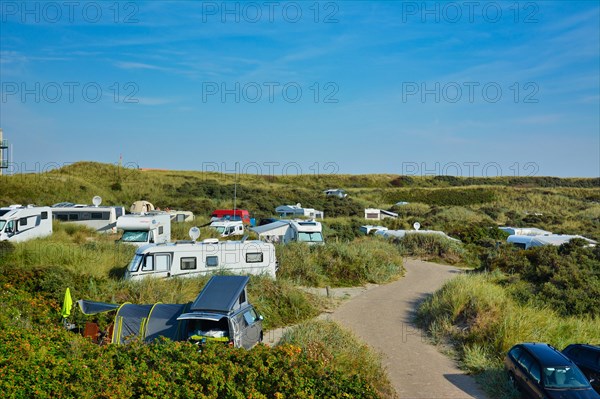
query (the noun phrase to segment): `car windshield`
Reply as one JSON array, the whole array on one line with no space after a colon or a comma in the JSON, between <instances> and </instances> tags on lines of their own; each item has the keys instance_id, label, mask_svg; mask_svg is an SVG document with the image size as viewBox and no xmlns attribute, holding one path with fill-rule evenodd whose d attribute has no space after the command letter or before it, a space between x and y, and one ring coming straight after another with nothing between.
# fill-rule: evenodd
<instances>
[{"instance_id":1,"label":"car windshield","mask_svg":"<svg viewBox=\"0 0 600 399\"><path fill-rule=\"evenodd\" d=\"M321 233L319 232L299 232L298 235L298 241L305 242L323 242L323 238Z\"/></svg>"},{"instance_id":2,"label":"car windshield","mask_svg":"<svg viewBox=\"0 0 600 399\"><path fill-rule=\"evenodd\" d=\"M547 388L563 389L568 388L586 388L590 387L589 383L579 369L569 366L563 366L559 367L548 367L544 368L543 377L544 375L544 386Z\"/></svg>"},{"instance_id":3,"label":"car windshield","mask_svg":"<svg viewBox=\"0 0 600 399\"><path fill-rule=\"evenodd\" d=\"M141 262L143 258L143 255L139 254L136 254L132 260L128 267L128 270L131 272L136 272L138 269Z\"/></svg>"},{"instance_id":4,"label":"car windshield","mask_svg":"<svg viewBox=\"0 0 600 399\"><path fill-rule=\"evenodd\" d=\"M148 240L148 231L125 231L122 237L122 241L125 242L147 242Z\"/></svg>"},{"instance_id":5,"label":"car windshield","mask_svg":"<svg viewBox=\"0 0 600 399\"><path fill-rule=\"evenodd\" d=\"M4 220L0 220L0 230L1 232L6 224L6 221Z\"/></svg>"}]
</instances>

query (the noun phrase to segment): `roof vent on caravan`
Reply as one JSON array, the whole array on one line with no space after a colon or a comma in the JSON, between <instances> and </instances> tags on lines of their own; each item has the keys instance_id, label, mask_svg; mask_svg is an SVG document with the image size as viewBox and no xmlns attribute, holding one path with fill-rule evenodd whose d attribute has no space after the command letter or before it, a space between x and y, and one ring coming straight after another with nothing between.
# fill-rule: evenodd
<instances>
[{"instance_id":1,"label":"roof vent on caravan","mask_svg":"<svg viewBox=\"0 0 600 399\"><path fill-rule=\"evenodd\" d=\"M215 244L219 243L219 240L216 238L208 238L204 240L203 239L203 243L211 244Z\"/></svg>"}]
</instances>

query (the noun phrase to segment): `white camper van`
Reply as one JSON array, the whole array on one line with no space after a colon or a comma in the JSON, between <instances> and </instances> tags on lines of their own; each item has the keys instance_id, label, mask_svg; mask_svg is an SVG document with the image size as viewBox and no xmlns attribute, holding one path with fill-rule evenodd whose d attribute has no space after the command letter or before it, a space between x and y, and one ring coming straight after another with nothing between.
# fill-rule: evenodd
<instances>
[{"instance_id":1,"label":"white camper van","mask_svg":"<svg viewBox=\"0 0 600 399\"><path fill-rule=\"evenodd\" d=\"M0 208L0 241L23 242L35 238L45 237L51 235L53 231L52 222L52 209L49 207L31 207L33 206L24 207L20 205L11 205L10 207Z\"/></svg>"},{"instance_id":2,"label":"white camper van","mask_svg":"<svg viewBox=\"0 0 600 399\"><path fill-rule=\"evenodd\" d=\"M322 232L322 224L313 220L279 220L272 223L251 228L251 230L257 233L260 239L267 242L286 243L294 241L305 242L310 245L319 244L324 244Z\"/></svg>"},{"instance_id":3,"label":"white camper van","mask_svg":"<svg viewBox=\"0 0 600 399\"><path fill-rule=\"evenodd\" d=\"M242 220L214 220L209 226L217 231L222 237L226 237L236 235L244 235L244 228Z\"/></svg>"},{"instance_id":4,"label":"white camper van","mask_svg":"<svg viewBox=\"0 0 600 399\"><path fill-rule=\"evenodd\" d=\"M116 228L123 231L123 235L120 242L131 244L138 246L142 246L150 244L168 243L171 239L171 219L169 214L165 212L159 212L156 211L143 214L134 214L124 215L118 218Z\"/></svg>"},{"instance_id":5,"label":"white camper van","mask_svg":"<svg viewBox=\"0 0 600 399\"><path fill-rule=\"evenodd\" d=\"M117 232L116 222L119 217L125 214L125 210L123 206L101 206L79 205L67 203L59 203L52 206L54 219L64 222L74 223L87 226L94 229L99 232L113 233Z\"/></svg>"},{"instance_id":6,"label":"white camper van","mask_svg":"<svg viewBox=\"0 0 600 399\"><path fill-rule=\"evenodd\" d=\"M260 241L220 241L216 239L207 239L201 242L189 241L179 241L175 243L149 245L139 248L128 267L125 275L126 279L137 280L148 277L173 277L178 276L191 277L225 271L237 274L265 274L275 278L277 264L274 245Z\"/></svg>"}]
</instances>

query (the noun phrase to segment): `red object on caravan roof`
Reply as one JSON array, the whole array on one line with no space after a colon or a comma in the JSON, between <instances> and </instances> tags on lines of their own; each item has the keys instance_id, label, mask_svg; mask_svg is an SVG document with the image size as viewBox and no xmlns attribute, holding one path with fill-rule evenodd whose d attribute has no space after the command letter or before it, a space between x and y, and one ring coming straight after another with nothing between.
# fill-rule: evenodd
<instances>
[{"instance_id":1,"label":"red object on caravan roof","mask_svg":"<svg viewBox=\"0 0 600 399\"><path fill-rule=\"evenodd\" d=\"M220 209L213 212L211 216L219 218L231 217L235 216L240 218L244 224L250 224L250 216L248 211L243 209L236 209L235 211L232 209Z\"/></svg>"}]
</instances>

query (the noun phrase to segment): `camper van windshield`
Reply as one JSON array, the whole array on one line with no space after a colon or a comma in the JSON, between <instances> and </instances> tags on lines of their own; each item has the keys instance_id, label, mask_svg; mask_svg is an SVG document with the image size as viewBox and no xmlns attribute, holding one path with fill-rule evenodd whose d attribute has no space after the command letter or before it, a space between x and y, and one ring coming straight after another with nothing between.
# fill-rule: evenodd
<instances>
[{"instance_id":1,"label":"camper van windshield","mask_svg":"<svg viewBox=\"0 0 600 399\"><path fill-rule=\"evenodd\" d=\"M128 270L131 272L136 272L138 269L142 259L143 259L143 255L139 254L136 254L129 265Z\"/></svg>"},{"instance_id":2,"label":"camper van windshield","mask_svg":"<svg viewBox=\"0 0 600 399\"><path fill-rule=\"evenodd\" d=\"M225 229L225 227L223 226L218 226L214 228L217 230L216 231L221 234L224 233Z\"/></svg>"},{"instance_id":3,"label":"camper van windshield","mask_svg":"<svg viewBox=\"0 0 600 399\"><path fill-rule=\"evenodd\" d=\"M147 242L148 240L148 231L125 231L122 237L122 241L125 242Z\"/></svg>"},{"instance_id":4,"label":"camper van windshield","mask_svg":"<svg viewBox=\"0 0 600 399\"><path fill-rule=\"evenodd\" d=\"M0 220L0 230L1 232L6 224L6 221L4 220Z\"/></svg>"},{"instance_id":5,"label":"camper van windshield","mask_svg":"<svg viewBox=\"0 0 600 399\"><path fill-rule=\"evenodd\" d=\"M321 232L299 232L298 235L298 241L305 242L323 242L323 238Z\"/></svg>"}]
</instances>

